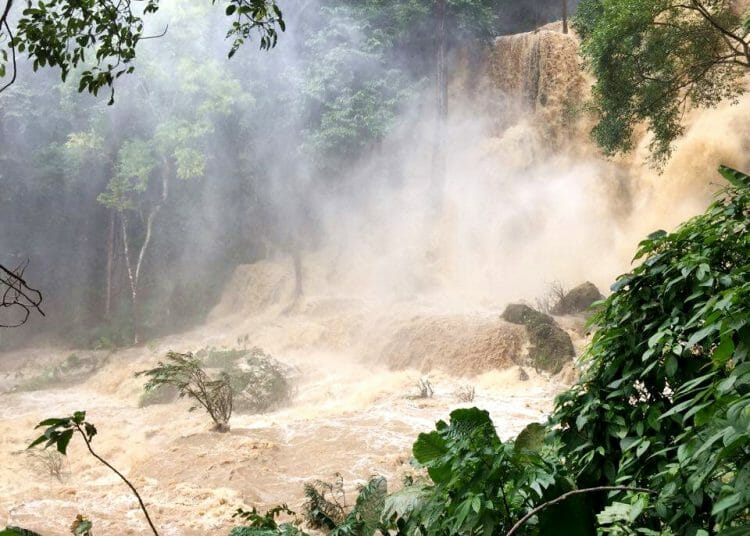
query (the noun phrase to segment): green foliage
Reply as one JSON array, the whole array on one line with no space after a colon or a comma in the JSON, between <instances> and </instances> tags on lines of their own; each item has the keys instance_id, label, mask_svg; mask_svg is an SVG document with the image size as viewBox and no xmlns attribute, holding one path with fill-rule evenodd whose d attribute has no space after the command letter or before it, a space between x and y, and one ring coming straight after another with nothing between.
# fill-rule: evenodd
<instances>
[{"instance_id":1,"label":"green foliage","mask_svg":"<svg viewBox=\"0 0 750 536\"><path fill-rule=\"evenodd\" d=\"M7 63L10 55L14 58L16 52L27 55L35 71L41 67L59 67L63 82L72 71L79 71L78 90L97 94L103 88L111 88L110 104L114 103L114 82L119 77L133 72L137 43L154 36L144 36L144 19L159 10L159 0L141 0L137 2L121 4L111 0L82 3L69 0L30 1L16 23L16 29L13 33L3 15L0 38L11 38L0 54L0 78L8 75ZM228 57L233 56L241 46L255 34L259 35L260 49L270 49L276 45L279 30L286 29L282 14L275 0L225 0L225 14L232 20L226 37L232 41ZM13 78L16 69L13 64Z\"/></svg>"},{"instance_id":2,"label":"green foliage","mask_svg":"<svg viewBox=\"0 0 750 536\"><path fill-rule=\"evenodd\" d=\"M107 356L102 357L95 355L80 357L75 354L71 354L61 362L44 367L41 371L23 378L13 389L19 391L37 391L63 385L72 385L83 382L107 363Z\"/></svg>"},{"instance_id":3,"label":"green foliage","mask_svg":"<svg viewBox=\"0 0 750 536\"><path fill-rule=\"evenodd\" d=\"M304 484L305 503L303 509L306 522L311 528L332 530L345 519L345 508L346 504L343 486L343 478L340 474L336 474L336 479L332 482L327 482L320 480L314 480Z\"/></svg>"},{"instance_id":4,"label":"green foliage","mask_svg":"<svg viewBox=\"0 0 750 536\"><path fill-rule=\"evenodd\" d=\"M750 494L747 484L750 467L750 365L747 361L750 344L750 224L748 176L723 167L724 175L743 189L731 189L700 216L685 223L672 233L657 231L641 242L636 258L642 263L630 273L620 277L612 287L613 293L591 320L599 327L586 354L588 369L578 386L560 396L554 415L568 463L577 475L578 485L624 484L650 488L659 494L644 506L636 496L622 502L643 512L640 524L651 531L667 527L677 534L734 529L746 525ZM626 507L611 505L605 516L611 524L615 514Z\"/></svg>"},{"instance_id":5,"label":"green foliage","mask_svg":"<svg viewBox=\"0 0 750 536\"><path fill-rule=\"evenodd\" d=\"M98 201L103 205L120 211L128 209L133 210L138 207L137 196L144 193L148 186L150 178L157 166L157 161L151 144L141 139L133 139L125 141L119 151L114 176L110 181L107 187L107 191L98 197Z\"/></svg>"},{"instance_id":6,"label":"green foliage","mask_svg":"<svg viewBox=\"0 0 750 536\"><path fill-rule=\"evenodd\" d=\"M574 24L582 38L582 50L596 78L594 101L601 118L593 131L594 140L610 155L633 148L632 135L634 127L644 120L653 136L651 149L655 163L662 164L670 156L673 140L683 132L682 117L686 106L710 107L722 100L735 98L744 91L742 78L750 65L747 37L732 1L726 0L697 1L677 3L667 0L580 0Z\"/></svg>"},{"instance_id":7,"label":"green foliage","mask_svg":"<svg viewBox=\"0 0 750 536\"><path fill-rule=\"evenodd\" d=\"M0 531L0 536L42 536L37 533L33 531L26 529L18 527L12 526L8 526L2 531Z\"/></svg>"},{"instance_id":8,"label":"green foliage","mask_svg":"<svg viewBox=\"0 0 750 536\"><path fill-rule=\"evenodd\" d=\"M74 434L77 431L82 434L87 442L90 442L97 433L96 427L85 420L86 415L85 411L76 411L72 416L63 418L52 418L41 421L35 428L46 427L44 433L34 440L27 448L31 448L44 443L44 449L54 445L61 454L66 455L68 445Z\"/></svg>"},{"instance_id":9,"label":"green foliage","mask_svg":"<svg viewBox=\"0 0 750 536\"><path fill-rule=\"evenodd\" d=\"M287 403L293 398L294 388L290 378L289 368L283 365L261 349L256 347L247 352L236 368L226 370L233 390L238 411L261 413Z\"/></svg>"},{"instance_id":10,"label":"green foliage","mask_svg":"<svg viewBox=\"0 0 750 536\"><path fill-rule=\"evenodd\" d=\"M304 532L300 530L292 523L284 523L278 524L275 519L281 514L292 516L297 515L284 504L271 509L261 516L254 507L250 511L238 508L233 517L237 517L243 520L247 525L233 528L230 532L228 536L308 536Z\"/></svg>"},{"instance_id":11,"label":"green foliage","mask_svg":"<svg viewBox=\"0 0 750 536\"><path fill-rule=\"evenodd\" d=\"M214 348L204 348L196 352L196 357L201 359L206 367L213 368L219 368L225 370L235 369L242 358L248 354L248 350L244 348L238 349L230 349L222 350Z\"/></svg>"},{"instance_id":12,"label":"green foliage","mask_svg":"<svg viewBox=\"0 0 750 536\"><path fill-rule=\"evenodd\" d=\"M382 477L372 477L365 485L361 487L354 507L341 524L329 533L329 536L374 536L377 530L387 535L387 529L381 520L387 494L387 480Z\"/></svg>"},{"instance_id":13,"label":"green foliage","mask_svg":"<svg viewBox=\"0 0 750 536\"><path fill-rule=\"evenodd\" d=\"M71 533L75 536L92 536L91 530L93 527L93 523L83 515L79 514L76 517L76 518L71 526Z\"/></svg>"},{"instance_id":14,"label":"green foliage","mask_svg":"<svg viewBox=\"0 0 750 536\"><path fill-rule=\"evenodd\" d=\"M139 396L138 405L139 408L155 405L165 404L173 402L179 397L179 391L174 385L162 385L152 389L143 391Z\"/></svg>"},{"instance_id":15,"label":"green foliage","mask_svg":"<svg viewBox=\"0 0 750 536\"><path fill-rule=\"evenodd\" d=\"M536 503L556 496L570 488L570 483L560 472L559 464L554 457L554 449L529 449L533 442L527 442L516 448L512 442L503 443L498 437L487 412L475 408L454 410L451 414L450 424L439 421L434 432L421 434L412 448L416 461L428 470L432 484L397 494L399 501L386 500L385 513L403 534L451 535L456 534L499 534L507 532L515 521ZM557 515L553 509L541 515L538 523L545 524L545 516ZM532 428L526 435L533 436L538 432Z\"/></svg>"},{"instance_id":16,"label":"green foliage","mask_svg":"<svg viewBox=\"0 0 750 536\"><path fill-rule=\"evenodd\" d=\"M234 408L239 412L261 413L287 403L292 399L294 392L291 369L257 347L249 348L220 350L212 348L199 350L195 355L202 359L206 367L220 369L227 377L234 394Z\"/></svg>"},{"instance_id":17,"label":"green foliage","mask_svg":"<svg viewBox=\"0 0 750 536\"><path fill-rule=\"evenodd\" d=\"M147 376L148 380L144 387L146 392L165 386L172 386L176 388L181 398L186 396L191 398L206 410L214 422L217 430L222 432L230 430L228 423L231 416L233 405L233 393L228 376L224 373L217 379L211 379L203 369L201 360L190 353L185 354L169 351L167 355L167 361L158 363L157 367L147 370L137 372L136 376ZM196 405L190 409L196 409Z\"/></svg>"}]
</instances>

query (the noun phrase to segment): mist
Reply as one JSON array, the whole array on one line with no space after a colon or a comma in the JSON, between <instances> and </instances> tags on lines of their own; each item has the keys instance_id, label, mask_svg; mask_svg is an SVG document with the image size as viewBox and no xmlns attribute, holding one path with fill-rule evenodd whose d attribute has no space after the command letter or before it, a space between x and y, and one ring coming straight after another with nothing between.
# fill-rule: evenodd
<instances>
[{"instance_id":1,"label":"mist","mask_svg":"<svg viewBox=\"0 0 750 536\"><path fill-rule=\"evenodd\" d=\"M237 505L301 504L303 481L343 473L350 491L371 474L385 474L393 483L416 474L408 462L412 438L459 404L455 393L476 388L477 404L490 410L504 439L549 413L555 395L577 378L579 367L572 357L559 372L530 366L526 328L500 319L508 303L538 304L554 287L569 289L590 280L605 296L616 276L629 270L637 243L654 229L670 229L705 208L721 185L715 163L749 168L747 115L750 97L687 117L687 129L663 171L650 167L647 134L638 131L634 154L605 159L588 136L595 119L587 108L592 80L582 67L575 34L562 34L558 1L496 2L491 35L458 16L448 42L447 117L439 117L435 88L434 19L427 10L369 11L357 3L291 0L282 4L288 27L273 50L259 52L251 41L228 61L227 18L210 3L182 0L164 4L146 33L164 36L140 42L135 72L116 81L113 107L106 96L79 93L75 84L59 82L57 71L36 71L21 63L19 81L0 96L0 262L8 267L30 262L24 277L43 294L44 317L33 315L23 327L0 331L0 390L9 401L0 412L9 464L0 471L0 518L30 525L53 512L66 522L74 510L96 515L103 533L143 533L124 492L84 461L82 447L70 455L71 480L16 479L33 472L19 453L29 429L44 416L87 408L101 423L101 448L138 480L170 534L224 534ZM144 406L143 380L133 377L169 352L245 351L259 347L282 362L296 382L292 400L264 413L235 415L230 434L216 434L180 400ZM577 356L591 339L584 313L556 318ZM435 150L438 134L444 139L445 175L436 181ZM435 397L413 396L415 385L426 377L435 385ZM62 534L67 529L54 520L41 527ZM74 484L88 478L97 483L92 492Z\"/></svg>"}]
</instances>

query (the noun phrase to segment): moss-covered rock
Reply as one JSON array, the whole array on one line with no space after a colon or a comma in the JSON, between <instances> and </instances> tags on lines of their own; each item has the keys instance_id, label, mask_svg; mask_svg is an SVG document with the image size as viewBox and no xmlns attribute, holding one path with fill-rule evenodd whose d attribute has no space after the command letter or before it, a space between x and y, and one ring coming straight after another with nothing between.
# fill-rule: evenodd
<instances>
[{"instance_id":1,"label":"moss-covered rock","mask_svg":"<svg viewBox=\"0 0 750 536\"><path fill-rule=\"evenodd\" d=\"M561 315L574 314L584 312L594 303L605 298L592 282L586 282L574 288L563 296L552 308L550 312L556 315Z\"/></svg>"},{"instance_id":2,"label":"moss-covered rock","mask_svg":"<svg viewBox=\"0 0 750 536\"><path fill-rule=\"evenodd\" d=\"M564 365L576 355L570 337L555 321L552 317L523 304L510 304L506 308L501 317L508 322L522 325L526 328L531 346L529 350L529 358L532 365L537 369L556 374L561 371Z\"/></svg>"}]
</instances>

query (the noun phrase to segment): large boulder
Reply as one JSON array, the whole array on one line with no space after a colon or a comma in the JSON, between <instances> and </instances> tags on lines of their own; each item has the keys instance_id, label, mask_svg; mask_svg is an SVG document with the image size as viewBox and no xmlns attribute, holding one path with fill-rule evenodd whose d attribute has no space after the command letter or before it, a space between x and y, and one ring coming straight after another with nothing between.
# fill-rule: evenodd
<instances>
[{"instance_id":1,"label":"large boulder","mask_svg":"<svg viewBox=\"0 0 750 536\"><path fill-rule=\"evenodd\" d=\"M550 312L555 315L560 315L575 314L587 311L592 304L600 300L604 299L604 297L593 283L588 281L574 288L563 296L552 308Z\"/></svg>"},{"instance_id":2,"label":"large boulder","mask_svg":"<svg viewBox=\"0 0 750 536\"><path fill-rule=\"evenodd\" d=\"M530 344L529 357L532 367L555 374L560 372L565 364L575 357L575 351L570 337L555 321L552 317L523 304L509 304L502 315L503 319L511 323L522 325L526 328Z\"/></svg>"}]
</instances>

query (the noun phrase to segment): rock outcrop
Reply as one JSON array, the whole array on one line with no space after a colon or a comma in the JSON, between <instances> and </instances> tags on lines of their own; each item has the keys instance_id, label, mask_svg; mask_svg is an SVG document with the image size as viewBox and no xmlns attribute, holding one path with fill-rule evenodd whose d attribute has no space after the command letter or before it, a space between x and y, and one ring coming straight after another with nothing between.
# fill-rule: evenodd
<instances>
[{"instance_id":1,"label":"rock outcrop","mask_svg":"<svg viewBox=\"0 0 750 536\"><path fill-rule=\"evenodd\" d=\"M531 346L529 350L529 363L538 370L542 370L554 374L559 373L565 364L575 357L575 351L570 337L555 321L552 317L523 304L509 304L501 316L505 321L516 324L523 325L526 329Z\"/></svg>"},{"instance_id":2,"label":"rock outcrop","mask_svg":"<svg viewBox=\"0 0 750 536\"><path fill-rule=\"evenodd\" d=\"M555 315L564 315L581 313L587 311L592 304L600 300L604 299L604 297L596 286L590 282L585 282L566 293L552 308L550 312Z\"/></svg>"}]
</instances>

